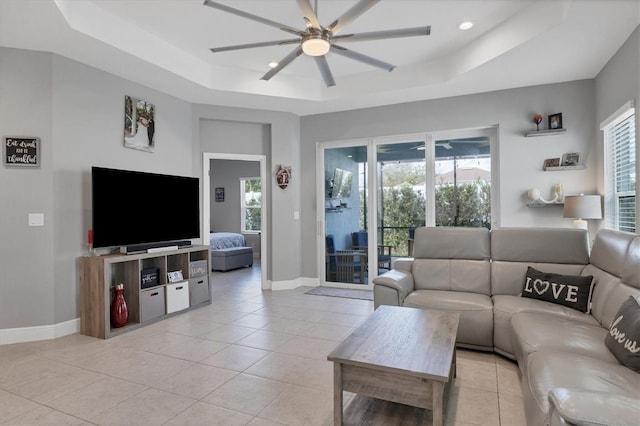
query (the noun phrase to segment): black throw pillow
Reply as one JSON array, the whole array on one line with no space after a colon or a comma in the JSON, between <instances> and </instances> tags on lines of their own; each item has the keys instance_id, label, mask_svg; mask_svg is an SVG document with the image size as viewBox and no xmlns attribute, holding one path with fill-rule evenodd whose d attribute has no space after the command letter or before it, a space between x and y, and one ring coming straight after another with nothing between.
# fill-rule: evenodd
<instances>
[{"instance_id":1,"label":"black throw pillow","mask_svg":"<svg viewBox=\"0 0 640 426\"><path fill-rule=\"evenodd\" d=\"M634 297L629 297L621 306L612 323L609 332L604 339L606 345L620 363L635 371L640 373L640 306Z\"/></svg>"},{"instance_id":2,"label":"black throw pillow","mask_svg":"<svg viewBox=\"0 0 640 426\"><path fill-rule=\"evenodd\" d=\"M578 310L585 313L589 313L590 309L593 286L593 276L576 276L542 272L528 266L522 296L559 304Z\"/></svg>"}]
</instances>

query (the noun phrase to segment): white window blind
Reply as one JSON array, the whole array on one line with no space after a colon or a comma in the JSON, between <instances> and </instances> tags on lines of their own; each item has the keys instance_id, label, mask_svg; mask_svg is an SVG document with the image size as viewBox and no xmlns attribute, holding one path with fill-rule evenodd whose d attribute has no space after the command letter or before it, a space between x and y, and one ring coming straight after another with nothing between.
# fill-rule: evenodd
<instances>
[{"instance_id":1,"label":"white window blind","mask_svg":"<svg viewBox=\"0 0 640 426\"><path fill-rule=\"evenodd\" d=\"M621 231L636 232L636 156L635 111L633 107L628 107L618 112L604 123L601 127L604 132L605 152L605 227Z\"/></svg>"}]
</instances>

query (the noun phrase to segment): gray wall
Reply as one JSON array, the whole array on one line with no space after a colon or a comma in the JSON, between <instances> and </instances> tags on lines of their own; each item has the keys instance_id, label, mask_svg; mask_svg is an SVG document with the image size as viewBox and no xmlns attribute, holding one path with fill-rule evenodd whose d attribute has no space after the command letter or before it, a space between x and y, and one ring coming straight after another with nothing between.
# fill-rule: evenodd
<instances>
[{"instance_id":1,"label":"gray wall","mask_svg":"<svg viewBox=\"0 0 640 426\"><path fill-rule=\"evenodd\" d=\"M594 122L594 131L597 135L597 144L598 164L602 164L604 160L604 140L603 133L599 128L600 123L616 111L629 100L634 100L636 111L636 147L640 136L640 27L637 27L630 37L600 72L595 80L595 93L596 115ZM604 172L603 167L598 167L598 192L604 194ZM636 176L640 176L640 149L636 149ZM640 208L640 185L636 184L636 209ZM640 215L636 210L636 230L640 230Z\"/></svg>"},{"instance_id":2,"label":"gray wall","mask_svg":"<svg viewBox=\"0 0 640 426\"><path fill-rule=\"evenodd\" d=\"M190 104L159 92L59 56L53 55L53 92L54 188L55 217L54 222L54 276L56 323L75 318L79 315L77 265L77 257L86 250L86 232L91 226L91 205L90 174L91 166L97 166L187 176L192 176L192 164L190 115ZM123 147L124 100L125 94L153 103L155 107L155 153L150 153Z\"/></svg>"},{"instance_id":3,"label":"gray wall","mask_svg":"<svg viewBox=\"0 0 640 426\"><path fill-rule=\"evenodd\" d=\"M215 159L210 161L210 230L218 232L241 232L241 216L242 212L241 207L240 178L247 177L260 177L260 162L252 161L226 160ZM215 187L222 187L225 191L225 198L223 202L215 202Z\"/></svg>"},{"instance_id":4,"label":"gray wall","mask_svg":"<svg viewBox=\"0 0 640 426\"><path fill-rule=\"evenodd\" d=\"M30 52L5 48L0 48L0 136L33 136L41 138L41 164L39 168L19 168L0 165L0 272L0 329L50 324L54 322L53 286L54 242L53 142L52 135L52 92L51 77L52 59L50 54ZM28 213L44 213L44 227L27 227ZM75 307L75 299L69 302Z\"/></svg>"},{"instance_id":5,"label":"gray wall","mask_svg":"<svg viewBox=\"0 0 640 426\"><path fill-rule=\"evenodd\" d=\"M539 226L562 227L571 226L571 220L562 218L562 208L533 209L526 207L527 191L531 188L539 188L544 196L548 196L556 183L562 183L565 195L595 192L597 160L594 151L596 146L593 126L595 115L593 79L572 82L523 88L334 113L306 116L301 119L301 167L305 172L302 183L302 243L305 248L302 267L303 276L316 277L316 226L317 214L315 189L316 173L316 142L357 139L425 132L498 126L498 151L491 154L498 155L499 169L491 171L500 177L500 226ZM547 115L562 111L564 126L568 129L565 135L526 138L524 133L536 129L531 117L537 112ZM543 159L562 156L565 152L582 152L587 169L557 172L543 172Z\"/></svg>"}]
</instances>

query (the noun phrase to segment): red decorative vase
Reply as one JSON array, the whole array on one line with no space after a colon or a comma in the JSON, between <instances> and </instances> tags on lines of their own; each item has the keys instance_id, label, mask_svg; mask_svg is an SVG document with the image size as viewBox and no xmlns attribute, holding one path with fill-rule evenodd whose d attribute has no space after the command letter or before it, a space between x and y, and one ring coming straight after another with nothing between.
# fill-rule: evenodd
<instances>
[{"instance_id":1,"label":"red decorative vase","mask_svg":"<svg viewBox=\"0 0 640 426\"><path fill-rule=\"evenodd\" d=\"M124 298L124 289L115 289L115 296L111 305L111 323L112 327L117 328L122 327L126 325L128 320L128 308L126 302Z\"/></svg>"}]
</instances>

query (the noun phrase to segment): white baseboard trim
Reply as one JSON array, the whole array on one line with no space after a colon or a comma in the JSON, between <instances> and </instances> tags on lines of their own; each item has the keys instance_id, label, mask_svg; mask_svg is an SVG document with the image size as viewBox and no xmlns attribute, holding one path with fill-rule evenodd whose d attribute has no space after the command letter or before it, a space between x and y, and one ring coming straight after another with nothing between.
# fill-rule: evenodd
<instances>
[{"instance_id":1,"label":"white baseboard trim","mask_svg":"<svg viewBox=\"0 0 640 426\"><path fill-rule=\"evenodd\" d=\"M289 290L297 288L302 286L307 287L319 287L319 282L317 278L300 277L294 280L276 281L271 281L271 290L276 291L285 290Z\"/></svg>"},{"instance_id":2,"label":"white baseboard trim","mask_svg":"<svg viewBox=\"0 0 640 426\"><path fill-rule=\"evenodd\" d=\"M80 331L80 318L71 320L56 324L49 325L6 329L0 329L0 345L28 342L53 339L76 333Z\"/></svg>"}]
</instances>

